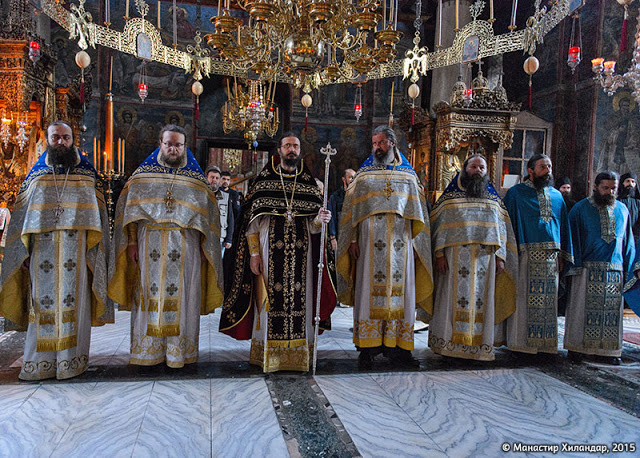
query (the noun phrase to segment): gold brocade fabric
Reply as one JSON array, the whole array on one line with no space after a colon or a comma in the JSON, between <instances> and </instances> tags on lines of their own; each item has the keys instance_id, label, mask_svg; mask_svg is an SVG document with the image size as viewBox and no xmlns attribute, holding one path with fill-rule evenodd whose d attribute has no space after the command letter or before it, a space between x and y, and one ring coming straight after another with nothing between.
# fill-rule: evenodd
<instances>
[{"instance_id":1,"label":"gold brocade fabric","mask_svg":"<svg viewBox=\"0 0 640 458\"><path fill-rule=\"evenodd\" d=\"M95 172L85 160L70 169L65 189L59 175L57 179L63 213L56 219L57 194L51 167L45 166L42 158L22 186L17 198L8 231L0 284L0 314L16 325L18 329L25 330L28 324L30 309L29 305L32 282L40 278L31 278L28 272L21 268L25 260L34 254L33 241L49 233L63 238L73 233L82 237L83 260L79 266L77 253L61 253L58 257L40 261L50 263L52 270L66 269L64 264L75 269L87 269L87 278L91 294L91 324L97 326L114 321L113 307L107 302L107 254L109 250L109 232L104 197L101 184L95 177ZM55 321L56 325L73 322L70 308L53 318L49 315L41 317L43 322ZM76 299L70 290L71 298L61 297L58 305L63 305L66 298L68 303ZM63 348L73 344L71 338L60 344ZM60 283L52 283L48 288L59 289ZM58 343L42 345L59 348ZM61 169L56 173L64 175Z\"/></svg>"},{"instance_id":2,"label":"gold brocade fabric","mask_svg":"<svg viewBox=\"0 0 640 458\"><path fill-rule=\"evenodd\" d=\"M313 344L309 345L304 342L297 346L285 347L277 345L269 345L265 348L264 342L256 339L252 339L249 362L262 368L264 372L273 372L286 370L307 372L309 369L312 361L313 349Z\"/></svg>"},{"instance_id":3,"label":"gold brocade fabric","mask_svg":"<svg viewBox=\"0 0 640 458\"><path fill-rule=\"evenodd\" d=\"M495 324L501 323L515 311L516 295L516 286L518 279L518 256L515 236L508 212L499 197L490 195L485 198L468 198L463 193L445 192L435 205L430 216L432 236L432 248L436 256L447 248L474 245L495 251L495 256L505 262L505 270L496 277L495 294ZM471 267L470 261L466 266L460 265L469 274Z\"/></svg>"},{"instance_id":4,"label":"gold brocade fabric","mask_svg":"<svg viewBox=\"0 0 640 458\"><path fill-rule=\"evenodd\" d=\"M142 224L171 226L181 229L193 229L200 233L201 252L204 257L201 272L202 295L201 314L208 314L221 304L223 299L219 212L216 198L208 186L201 172L192 169L183 171L157 165L140 167L129 180L121 193L116 210L112 256L112 269L109 280L109 296L125 310L131 310L138 295L141 274L136 264L127 257L128 231L129 225ZM167 206L166 198L168 190L171 190L172 204ZM188 262L200 262L197 258ZM169 252L161 255L170 256ZM157 248L162 249L160 243Z\"/></svg>"},{"instance_id":5,"label":"gold brocade fabric","mask_svg":"<svg viewBox=\"0 0 640 458\"><path fill-rule=\"evenodd\" d=\"M342 210L337 255L338 300L345 304L353 305L355 301L354 294L355 262L349 255L348 251L351 241L358 238L359 225L364 219L375 216L382 216L381 225L398 218L389 219L386 215L397 215L405 219L410 230L405 231L411 238L416 257L415 279L394 279L399 264L393 260L395 243L407 243L401 238L390 235L391 239L382 241L385 245L385 256L389 257L384 261L388 267L381 271L385 278L380 277L376 278L379 269L371 270L371 285L384 286L384 295L391 293L390 298L394 296L394 284L396 296L404 293L398 287L408 281L415 282L416 304L426 310L431 310L433 289L431 247L428 214L424 192L414 171L398 170L392 171L371 166L361 168L347 190ZM388 319L393 317L396 307L392 306L393 298L385 306L389 313ZM389 194L387 182L393 191ZM383 292L374 290L373 295ZM394 228L390 234L398 232Z\"/></svg>"}]
</instances>

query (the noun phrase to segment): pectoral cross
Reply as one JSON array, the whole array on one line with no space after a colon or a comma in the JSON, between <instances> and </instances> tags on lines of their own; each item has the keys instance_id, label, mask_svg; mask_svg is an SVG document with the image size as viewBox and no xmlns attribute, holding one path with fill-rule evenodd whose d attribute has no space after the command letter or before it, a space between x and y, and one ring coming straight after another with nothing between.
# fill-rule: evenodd
<instances>
[{"instance_id":1,"label":"pectoral cross","mask_svg":"<svg viewBox=\"0 0 640 458\"><path fill-rule=\"evenodd\" d=\"M391 184L390 180L387 180L384 188L383 191L386 196L387 200L389 200L391 196L394 191L392 187L391 188Z\"/></svg>"},{"instance_id":2,"label":"pectoral cross","mask_svg":"<svg viewBox=\"0 0 640 458\"><path fill-rule=\"evenodd\" d=\"M64 211L59 201L53 211L56 224L58 221L59 223L60 218L62 215Z\"/></svg>"},{"instance_id":3,"label":"pectoral cross","mask_svg":"<svg viewBox=\"0 0 640 458\"><path fill-rule=\"evenodd\" d=\"M170 190L167 190L166 196L164 200L167 214L168 213L172 213L173 212L173 208L175 201Z\"/></svg>"}]
</instances>

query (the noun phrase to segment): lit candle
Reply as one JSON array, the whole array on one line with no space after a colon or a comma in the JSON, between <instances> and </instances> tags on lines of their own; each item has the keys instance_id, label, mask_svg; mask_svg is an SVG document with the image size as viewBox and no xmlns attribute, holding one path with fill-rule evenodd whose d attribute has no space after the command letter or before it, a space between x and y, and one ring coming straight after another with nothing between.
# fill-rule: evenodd
<instances>
[{"instance_id":1,"label":"lit candle","mask_svg":"<svg viewBox=\"0 0 640 458\"><path fill-rule=\"evenodd\" d=\"M109 167L108 160L107 151L103 152L103 171L106 172L107 172Z\"/></svg>"},{"instance_id":2,"label":"lit candle","mask_svg":"<svg viewBox=\"0 0 640 458\"><path fill-rule=\"evenodd\" d=\"M604 59L602 58L595 58L591 60L593 69L594 68L596 68L603 65Z\"/></svg>"},{"instance_id":3,"label":"lit candle","mask_svg":"<svg viewBox=\"0 0 640 458\"><path fill-rule=\"evenodd\" d=\"M604 64L605 69L611 70L612 72L616 70L615 69L616 61L605 61Z\"/></svg>"},{"instance_id":4,"label":"lit candle","mask_svg":"<svg viewBox=\"0 0 640 458\"><path fill-rule=\"evenodd\" d=\"M157 6L157 28L160 29L161 29L161 1L158 1Z\"/></svg>"},{"instance_id":5,"label":"lit candle","mask_svg":"<svg viewBox=\"0 0 640 458\"><path fill-rule=\"evenodd\" d=\"M98 159L98 166L99 168L102 161L101 144L101 143L99 139L97 143Z\"/></svg>"},{"instance_id":6,"label":"lit candle","mask_svg":"<svg viewBox=\"0 0 640 458\"><path fill-rule=\"evenodd\" d=\"M93 164L97 171L97 165L96 158L97 160L96 153L96 139L94 136L93 141Z\"/></svg>"},{"instance_id":7,"label":"lit candle","mask_svg":"<svg viewBox=\"0 0 640 458\"><path fill-rule=\"evenodd\" d=\"M455 30L459 30L459 0L456 0L455 5Z\"/></svg>"},{"instance_id":8,"label":"lit candle","mask_svg":"<svg viewBox=\"0 0 640 458\"><path fill-rule=\"evenodd\" d=\"M125 170L125 161L126 155L125 157L126 151L126 144L123 138L122 147L122 173L124 176Z\"/></svg>"}]
</instances>

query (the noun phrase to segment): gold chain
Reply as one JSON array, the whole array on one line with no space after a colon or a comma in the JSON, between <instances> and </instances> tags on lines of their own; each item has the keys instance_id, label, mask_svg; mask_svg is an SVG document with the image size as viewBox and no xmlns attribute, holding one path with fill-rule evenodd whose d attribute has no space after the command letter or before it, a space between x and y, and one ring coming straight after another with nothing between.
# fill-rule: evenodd
<instances>
[{"instance_id":1,"label":"gold chain","mask_svg":"<svg viewBox=\"0 0 640 458\"><path fill-rule=\"evenodd\" d=\"M292 188L291 200L288 199L283 178L283 170L280 164L279 167L279 173L285 200L287 210L286 215L289 223L295 215L292 209L294 201L294 197L296 188L298 172L296 167L295 171L293 189Z\"/></svg>"}]
</instances>

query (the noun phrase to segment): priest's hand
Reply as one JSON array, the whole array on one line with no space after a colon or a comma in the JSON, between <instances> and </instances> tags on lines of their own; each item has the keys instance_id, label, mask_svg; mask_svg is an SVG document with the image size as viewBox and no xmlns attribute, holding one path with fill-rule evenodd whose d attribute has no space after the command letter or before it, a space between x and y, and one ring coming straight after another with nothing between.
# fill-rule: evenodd
<instances>
[{"instance_id":1,"label":"priest's hand","mask_svg":"<svg viewBox=\"0 0 640 458\"><path fill-rule=\"evenodd\" d=\"M138 249L138 245L134 245L128 245L127 248L127 254L132 263L138 263L139 257Z\"/></svg>"},{"instance_id":2,"label":"priest's hand","mask_svg":"<svg viewBox=\"0 0 640 458\"><path fill-rule=\"evenodd\" d=\"M360 255L360 251L359 246L357 242L352 242L348 249L350 256L356 260L358 259Z\"/></svg>"},{"instance_id":3,"label":"priest's hand","mask_svg":"<svg viewBox=\"0 0 640 458\"><path fill-rule=\"evenodd\" d=\"M500 275L504 270L505 264L504 260L497 258L496 263L496 275Z\"/></svg>"},{"instance_id":4,"label":"priest's hand","mask_svg":"<svg viewBox=\"0 0 640 458\"><path fill-rule=\"evenodd\" d=\"M326 224L330 222L331 218L331 213L330 211L323 208L320 208L317 217L318 222Z\"/></svg>"},{"instance_id":5,"label":"priest's hand","mask_svg":"<svg viewBox=\"0 0 640 458\"><path fill-rule=\"evenodd\" d=\"M330 239L331 243L331 247L334 252L337 251L337 240L335 236L331 236Z\"/></svg>"},{"instance_id":6,"label":"priest's hand","mask_svg":"<svg viewBox=\"0 0 640 458\"><path fill-rule=\"evenodd\" d=\"M230 249L232 245L230 242L225 242L223 245L224 248L226 249Z\"/></svg>"},{"instance_id":7,"label":"priest's hand","mask_svg":"<svg viewBox=\"0 0 640 458\"><path fill-rule=\"evenodd\" d=\"M260 255L255 255L257 256L251 256L250 261L250 266L251 270L254 275L262 275L263 271L263 267L262 260Z\"/></svg>"},{"instance_id":8,"label":"priest's hand","mask_svg":"<svg viewBox=\"0 0 640 458\"><path fill-rule=\"evenodd\" d=\"M438 272L443 274L446 273L449 269L448 262L445 256L443 255L444 256L436 257L436 267L438 271Z\"/></svg>"},{"instance_id":9,"label":"priest's hand","mask_svg":"<svg viewBox=\"0 0 640 458\"><path fill-rule=\"evenodd\" d=\"M23 261L23 262L21 266L22 270L27 271L29 270L30 266L30 256Z\"/></svg>"}]
</instances>

